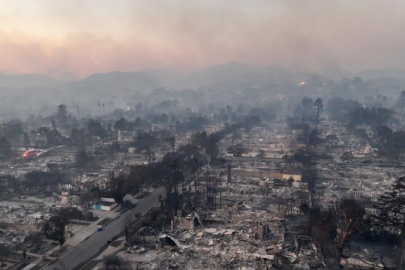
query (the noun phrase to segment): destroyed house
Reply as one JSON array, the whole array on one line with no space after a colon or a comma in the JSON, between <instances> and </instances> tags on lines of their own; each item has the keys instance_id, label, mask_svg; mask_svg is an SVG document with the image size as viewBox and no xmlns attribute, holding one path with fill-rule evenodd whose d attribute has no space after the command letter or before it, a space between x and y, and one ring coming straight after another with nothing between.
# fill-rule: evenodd
<instances>
[{"instance_id":1,"label":"destroyed house","mask_svg":"<svg viewBox=\"0 0 405 270\"><path fill-rule=\"evenodd\" d=\"M172 226L172 231L177 230L194 230L196 227L201 226L202 228L202 224L200 219L197 213L193 212L193 213L186 216L187 217L182 217L174 216L172 221L171 228Z\"/></svg>"},{"instance_id":2,"label":"destroyed house","mask_svg":"<svg viewBox=\"0 0 405 270\"><path fill-rule=\"evenodd\" d=\"M295 181L301 181L302 179L302 169L298 168L292 168L290 169L286 169L282 171L282 177L284 180L293 179Z\"/></svg>"}]
</instances>

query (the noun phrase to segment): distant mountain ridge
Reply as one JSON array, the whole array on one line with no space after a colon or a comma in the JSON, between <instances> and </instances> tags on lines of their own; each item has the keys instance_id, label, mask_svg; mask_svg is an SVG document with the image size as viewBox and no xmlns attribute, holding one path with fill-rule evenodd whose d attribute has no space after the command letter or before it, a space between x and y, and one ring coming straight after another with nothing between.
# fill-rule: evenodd
<instances>
[{"instance_id":1,"label":"distant mountain ridge","mask_svg":"<svg viewBox=\"0 0 405 270\"><path fill-rule=\"evenodd\" d=\"M159 79L143 72L122 72L116 71L114 72L101 74L93 74L81 81L81 83L90 84L97 84L101 87L106 87L107 89L112 88L120 89L125 90L140 92L148 92L153 90L162 86L162 84Z\"/></svg>"},{"instance_id":2,"label":"distant mountain ridge","mask_svg":"<svg viewBox=\"0 0 405 270\"><path fill-rule=\"evenodd\" d=\"M99 73L93 74L81 80L68 82L63 82L47 75L35 74L7 75L0 73L0 88L4 89L41 88L49 88L54 91L64 91L76 93L87 93L106 94L149 93L155 89L164 87L170 89L184 89L189 88L196 89L203 88L222 89L226 87L244 88L249 87L259 87L283 83L296 83L301 80L312 78L313 73L299 73L288 71L277 66L261 67L254 67L243 63L233 62L227 64L212 66L188 75L164 70L148 70L137 72L129 72L115 71L107 73ZM342 70L336 69L325 70L317 73L327 79L335 79L360 77L364 80L387 80L395 82L405 80L405 71L400 69L390 68L385 69L371 69L353 73Z\"/></svg>"}]
</instances>

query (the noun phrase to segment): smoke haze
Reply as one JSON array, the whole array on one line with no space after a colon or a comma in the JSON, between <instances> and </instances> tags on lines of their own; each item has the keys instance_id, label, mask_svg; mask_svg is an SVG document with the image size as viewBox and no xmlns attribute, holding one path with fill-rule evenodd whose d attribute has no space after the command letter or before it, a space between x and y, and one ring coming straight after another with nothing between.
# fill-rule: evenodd
<instances>
[{"instance_id":1,"label":"smoke haze","mask_svg":"<svg viewBox=\"0 0 405 270\"><path fill-rule=\"evenodd\" d=\"M0 70L8 74L31 73L41 73L64 79L82 78L92 73L118 70L131 71L150 69L169 69L192 72L207 66L235 61L257 66L277 65L297 71L316 71L324 69L341 69L353 71L369 68L405 68L405 39L402 34L405 30L405 2L397 0L380 1L376 0L362 1L323 1L319 0L265 1L256 0L248 1L196 1L184 0L162 1L37 1L15 1L3 3L0 12Z\"/></svg>"}]
</instances>

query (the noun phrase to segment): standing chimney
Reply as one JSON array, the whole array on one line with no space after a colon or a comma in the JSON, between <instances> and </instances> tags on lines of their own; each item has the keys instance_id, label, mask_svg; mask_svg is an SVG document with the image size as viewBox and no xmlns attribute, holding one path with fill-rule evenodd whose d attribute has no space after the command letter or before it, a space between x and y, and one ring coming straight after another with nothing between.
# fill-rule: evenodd
<instances>
[{"instance_id":1,"label":"standing chimney","mask_svg":"<svg viewBox=\"0 0 405 270\"><path fill-rule=\"evenodd\" d=\"M69 202L69 192L63 191L62 194L62 198L61 203L63 206L67 206Z\"/></svg>"}]
</instances>

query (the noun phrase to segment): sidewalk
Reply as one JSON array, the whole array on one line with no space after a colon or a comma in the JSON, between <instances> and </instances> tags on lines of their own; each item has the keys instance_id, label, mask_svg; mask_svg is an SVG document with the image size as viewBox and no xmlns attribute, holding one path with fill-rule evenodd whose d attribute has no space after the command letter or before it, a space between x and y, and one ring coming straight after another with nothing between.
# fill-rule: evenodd
<instances>
[{"instance_id":1,"label":"sidewalk","mask_svg":"<svg viewBox=\"0 0 405 270\"><path fill-rule=\"evenodd\" d=\"M115 210L109 211L103 216L80 231L78 233L67 239L64 245L68 250L61 254L61 258L62 257L71 251L75 247L95 233L97 232L98 224L107 218L111 221L120 216L121 212L116 212ZM41 256L37 256L37 259L29 265L22 270L29 269L35 265L39 265L46 258L51 259L58 259L51 256L52 254L60 249L60 247L56 246Z\"/></svg>"},{"instance_id":2,"label":"sidewalk","mask_svg":"<svg viewBox=\"0 0 405 270\"><path fill-rule=\"evenodd\" d=\"M50 269L53 267L59 267L63 265L72 265L71 257L78 257L77 250L84 247L78 244L84 243L84 244L88 243L84 240L97 233L97 228L101 225L97 225L101 222L103 226L111 222L115 222L116 219L120 217L120 215L126 212L116 212L116 210L112 210L107 212L100 218L86 227L75 231L79 231L70 238L67 239L64 245L65 251L61 255L56 258L51 256L55 251L59 250L59 246L55 247L33 263L30 265L40 265L44 260L51 261L45 266L40 269ZM149 193L149 195L141 199L129 198L127 199L135 200L141 204L141 208L139 211L144 211L143 208L145 208L145 204L149 205L151 200L153 201L156 200L156 194L151 197ZM109 228L113 230L122 230L121 226ZM147 191L151 191L153 193L156 189L151 189ZM138 194L133 197L135 197L140 194ZM153 197L155 199L150 199ZM148 209L151 207L147 207ZM85 253L88 251L87 249ZM30 269L29 267L26 269Z\"/></svg>"},{"instance_id":3,"label":"sidewalk","mask_svg":"<svg viewBox=\"0 0 405 270\"><path fill-rule=\"evenodd\" d=\"M83 265L83 269L89 269L96 270L100 269L100 263L105 257L110 255L115 254L121 250L126 248L125 243L125 237L121 237L117 239L113 242L120 242L120 244L118 245L110 245L101 253L95 258L94 258L88 262L84 267Z\"/></svg>"},{"instance_id":4,"label":"sidewalk","mask_svg":"<svg viewBox=\"0 0 405 270\"><path fill-rule=\"evenodd\" d=\"M107 218L111 220L112 220L118 217L123 212L118 212L117 213L115 209L111 211L109 211L102 217L81 230L81 231L72 236L72 237L67 239L65 244L70 245L68 246L74 247L81 243L81 242L85 240L92 235L97 232L97 228L100 226L98 224Z\"/></svg>"}]
</instances>

